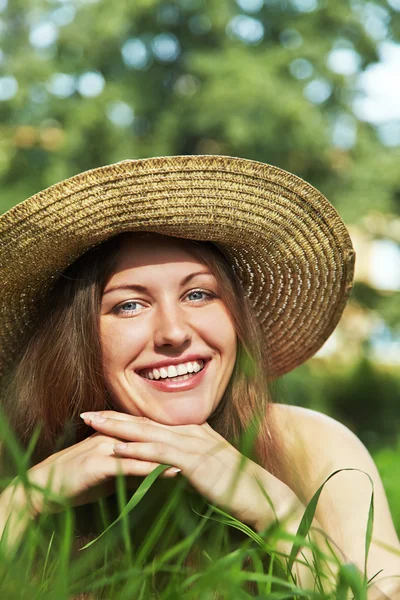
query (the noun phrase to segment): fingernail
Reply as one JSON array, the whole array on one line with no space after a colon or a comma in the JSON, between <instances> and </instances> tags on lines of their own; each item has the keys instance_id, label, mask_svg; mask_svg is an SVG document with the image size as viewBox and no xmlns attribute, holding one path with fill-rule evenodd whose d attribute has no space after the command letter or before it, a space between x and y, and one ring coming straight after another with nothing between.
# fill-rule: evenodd
<instances>
[{"instance_id":1,"label":"fingernail","mask_svg":"<svg viewBox=\"0 0 400 600\"><path fill-rule=\"evenodd\" d=\"M90 418L91 421L97 423L102 423L106 421L107 420L106 418L102 416L97 414L93 414Z\"/></svg>"},{"instance_id":2,"label":"fingernail","mask_svg":"<svg viewBox=\"0 0 400 600\"><path fill-rule=\"evenodd\" d=\"M89 412L85 412L78 415L83 419L90 419L94 414L95 413Z\"/></svg>"},{"instance_id":3,"label":"fingernail","mask_svg":"<svg viewBox=\"0 0 400 600\"><path fill-rule=\"evenodd\" d=\"M125 443L117 443L113 445L113 450L118 452L119 451L125 450L127 448L127 444Z\"/></svg>"},{"instance_id":4,"label":"fingernail","mask_svg":"<svg viewBox=\"0 0 400 600\"><path fill-rule=\"evenodd\" d=\"M171 472L177 473L181 472L181 469L179 468L171 468L167 470Z\"/></svg>"}]
</instances>

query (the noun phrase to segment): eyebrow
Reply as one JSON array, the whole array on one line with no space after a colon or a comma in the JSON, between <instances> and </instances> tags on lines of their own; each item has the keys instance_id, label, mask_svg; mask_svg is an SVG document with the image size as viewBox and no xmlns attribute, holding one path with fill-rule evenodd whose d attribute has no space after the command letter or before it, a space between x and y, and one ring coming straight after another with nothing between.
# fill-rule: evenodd
<instances>
[{"instance_id":1,"label":"eyebrow","mask_svg":"<svg viewBox=\"0 0 400 600\"><path fill-rule=\"evenodd\" d=\"M120 290L127 290L136 291L140 293L148 293L148 287L137 284L123 284L121 285L116 285L109 288L104 292L103 296L115 291ZM191 280L197 276L202 275L213 276L209 271L197 271L199 272L192 273L187 276L180 282L180 286L184 286L186 284Z\"/></svg>"}]
</instances>

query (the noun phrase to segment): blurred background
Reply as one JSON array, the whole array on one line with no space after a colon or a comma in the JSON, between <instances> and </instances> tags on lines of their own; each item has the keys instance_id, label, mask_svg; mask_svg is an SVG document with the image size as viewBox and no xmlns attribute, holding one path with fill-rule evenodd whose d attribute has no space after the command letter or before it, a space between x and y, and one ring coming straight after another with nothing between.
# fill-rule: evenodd
<instances>
[{"instance_id":1,"label":"blurred background","mask_svg":"<svg viewBox=\"0 0 400 600\"><path fill-rule=\"evenodd\" d=\"M301 176L323 192L336 207L348 226L357 252L355 288L338 329L313 359L279 381L278 400L321 410L341 420L361 438L373 454L385 483L397 527L400 532L400 55L400 0L114 0L0 0L0 213L53 183L82 171L124 159L177 154L227 154L274 164Z\"/></svg>"}]
</instances>

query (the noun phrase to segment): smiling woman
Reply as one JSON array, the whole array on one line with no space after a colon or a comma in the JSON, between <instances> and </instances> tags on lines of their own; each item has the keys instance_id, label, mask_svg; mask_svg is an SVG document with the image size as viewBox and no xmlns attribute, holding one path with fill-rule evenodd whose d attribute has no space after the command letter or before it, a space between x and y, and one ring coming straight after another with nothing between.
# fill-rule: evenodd
<instances>
[{"instance_id":1,"label":"smiling woman","mask_svg":"<svg viewBox=\"0 0 400 600\"><path fill-rule=\"evenodd\" d=\"M107 284L103 296L100 323L100 331L107 384L116 406L123 412L146 416L160 423L178 425L192 423L203 424L217 407L232 375L236 356L236 333L234 325L221 296L217 279L190 251L187 243L159 236L137 239L133 237L122 246L115 272ZM178 378L177 367L184 370Z\"/></svg>"},{"instance_id":2,"label":"smiling woman","mask_svg":"<svg viewBox=\"0 0 400 600\"><path fill-rule=\"evenodd\" d=\"M384 588L394 594L393 575L400 573L399 557L388 549L400 550L380 477L366 449L345 427L317 412L271 403L271 381L302 363L316 352L336 326L352 284L354 254L348 234L338 214L319 192L294 176L267 165L229 157L174 157L121 163L87 172L42 192L6 213L0 220L0 273L7 284L0 302L0 369L3 405L20 442L27 447L38 423L42 425L28 478L37 487L28 494L17 480L0 495L0 528L18 507L29 507L28 518L61 508L48 503L40 490L49 486L75 506L85 505L111 493L118 473L142 479L161 464L171 465L161 476L170 480L181 474L199 495L260 533L278 520L292 534L296 532L305 508L323 482L335 471L340 471L322 490L313 522L313 541L326 549L326 540L362 572L366 561L368 578L379 571L388 579L378 587L370 586L368 599L378 598ZM295 570L301 584L314 587L309 550L305 547ZM370 480L375 487L375 519L371 549L367 561L365 538L368 533ZM241 436L250 433L254 444L247 452L240 446ZM281 539L275 544L278 550L290 555L292 543ZM63 436L63 450L56 446ZM332 574L324 574L333 586Z\"/></svg>"}]
</instances>

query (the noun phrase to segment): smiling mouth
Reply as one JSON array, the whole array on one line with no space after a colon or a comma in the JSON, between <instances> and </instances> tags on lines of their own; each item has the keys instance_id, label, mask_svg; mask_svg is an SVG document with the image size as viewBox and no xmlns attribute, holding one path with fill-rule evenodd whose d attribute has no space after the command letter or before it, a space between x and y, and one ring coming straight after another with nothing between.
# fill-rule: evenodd
<instances>
[{"instance_id":1,"label":"smiling mouth","mask_svg":"<svg viewBox=\"0 0 400 600\"><path fill-rule=\"evenodd\" d=\"M172 380L177 382L192 378L197 374L203 370L208 361L203 359L199 359L176 365L172 365L164 367L143 370L138 373L142 378L151 380L164 381Z\"/></svg>"},{"instance_id":2,"label":"smiling mouth","mask_svg":"<svg viewBox=\"0 0 400 600\"><path fill-rule=\"evenodd\" d=\"M158 380L161 381L172 381L176 382L183 381L188 379L192 379L197 373L188 373L184 375L179 375L172 377L168 377ZM144 378L149 379L149 378L144 377Z\"/></svg>"},{"instance_id":3,"label":"smiling mouth","mask_svg":"<svg viewBox=\"0 0 400 600\"><path fill-rule=\"evenodd\" d=\"M163 392L185 392L195 387L201 383L212 359L199 359L190 363L181 363L181 365L171 365L166 367L162 367L158 369L147 369L138 373L149 385ZM180 374L183 370L192 371ZM183 369L183 364L188 368Z\"/></svg>"}]
</instances>

